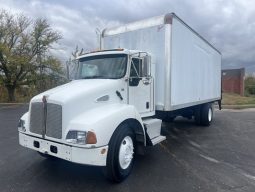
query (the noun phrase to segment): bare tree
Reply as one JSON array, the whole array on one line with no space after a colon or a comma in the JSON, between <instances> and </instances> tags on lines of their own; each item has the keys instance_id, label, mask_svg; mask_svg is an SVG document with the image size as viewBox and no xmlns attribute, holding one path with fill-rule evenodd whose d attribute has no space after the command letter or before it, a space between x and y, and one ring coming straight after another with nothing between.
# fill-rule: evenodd
<instances>
[{"instance_id":1,"label":"bare tree","mask_svg":"<svg viewBox=\"0 0 255 192\"><path fill-rule=\"evenodd\" d=\"M59 32L53 30L45 19L40 19L32 20L25 16L21 14L13 14L9 13L2 9L0 12L0 83L2 81L8 92L8 97L9 101L15 101L15 89L20 85L26 83L26 78L33 73L37 71L42 69L42 57L47 56L48 52L52 47L52 45L62 38Z\"/></svg>"}]
</instances>

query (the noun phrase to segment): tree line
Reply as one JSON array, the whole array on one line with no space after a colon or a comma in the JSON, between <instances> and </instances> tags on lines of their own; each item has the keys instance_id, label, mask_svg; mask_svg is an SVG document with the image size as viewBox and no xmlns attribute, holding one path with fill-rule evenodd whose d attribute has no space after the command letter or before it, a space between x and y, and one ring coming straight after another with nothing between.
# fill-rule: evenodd
<instances>
[{"instance_id":1,"label":"tree line","mask_svg":"<svg viewBox=\"0 0 255 192\"><path fill-rule=\"evenodd\" d=\"M245 91L245 95L248 96L254 96L255 94L255 76L250 75L246 77L244 81Z\"/></svg>"},{"instance_id":2,"label":"tree line","mask_svg":"<svg viewBox=\"0 0 255 192\"><path fill-rule=\"evenodd\" d=\"M50 51L53 47L62 37L60 33L52 28L46 19L36 18L38 19L32 19L22 14L13 14L4 10L0 10L0 86L2 85L6 90L8 94L8 101L12 102L16 100L15 95L15 90L23 86L34 86L37 91L40 92L64 82L65 80L63 67L59 59L50 54Z\"/></svg>"}]
</instances>

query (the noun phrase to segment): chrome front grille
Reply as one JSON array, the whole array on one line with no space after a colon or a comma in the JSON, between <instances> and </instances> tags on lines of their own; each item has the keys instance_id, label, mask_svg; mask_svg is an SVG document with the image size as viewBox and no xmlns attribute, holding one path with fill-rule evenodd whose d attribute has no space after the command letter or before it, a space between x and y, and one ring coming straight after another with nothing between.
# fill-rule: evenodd
<instances>
[{"instance_id":1,"label":"chrome front grille","mask_svg":"<svg viewBox=\"0 0 255 192\"><path fill-rule=\"evenodd\" d=\"M47 112L46 129L46 134L49 138L50 137L61 139L62 135L62 108L61 106L56 104L48 103L47 106Z\"/></svg>"},{"instance_id":2,"label":"chrome front grille","mask_svg":"<svg viewBox=\"0 0 255 192\"><path fill-rule=\"evenodd\" d=\"M32 103L31 107L30 118L30 131L33 133L39 134L41 135L44 128L43 121L44 114L43 107L43 103L39 102L35 102L37 103Z\"/></svg>"},{"instance_id":3,"label":"chrome front grille","mask_svg":"<svg viewBox=\"0 0 255 192\"><path fill-rule=\"evenodd\" d=\"M37 134L42 135L44 136L44 132L46 136L58 139L62 139L62 106L57 104L49 103L46 104L46 108L43 107L43 103L41 102L34 102L36 103L32 103L31 107L30 124L30 131Z\"/></svg>"}]
</instances>

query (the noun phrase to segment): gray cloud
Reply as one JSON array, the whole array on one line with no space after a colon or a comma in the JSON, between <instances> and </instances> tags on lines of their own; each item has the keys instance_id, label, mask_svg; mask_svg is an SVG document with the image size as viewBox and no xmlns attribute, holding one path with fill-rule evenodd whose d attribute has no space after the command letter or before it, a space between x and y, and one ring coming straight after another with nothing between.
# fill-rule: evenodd
<instances>
[{"instance_id":1,"label":"gray cloud","mask_svg":"<svg viewBox=\"0 0 255 192\"><path fill-rule=\"evenodd\" d=\"M222 52L223 58L223 68L247 67L248 71L255 71L255 5L255 1L243 0L160 0L155 1L151 0L136 1L132 0L127 1L121 0L101 0L97 1L89 0L88 1L78 0L73 1L65 0L60 1L56 0L41 1L37 0L22 0L18 1L10 0L8 1L0 0L0 8L8 9L13 12L22 12L31 17L43 17L49 20L53 28L58 30L62 33L64 37L52 52L64 60L68 58L72 50L78 45L86 50L92 50L97 47L97 43L95 29L98 28L102 29L108 27L119 25L123 23L131 22L136 20L163 14L169 12L174 12Z\"/></svg>"}]
</instances>

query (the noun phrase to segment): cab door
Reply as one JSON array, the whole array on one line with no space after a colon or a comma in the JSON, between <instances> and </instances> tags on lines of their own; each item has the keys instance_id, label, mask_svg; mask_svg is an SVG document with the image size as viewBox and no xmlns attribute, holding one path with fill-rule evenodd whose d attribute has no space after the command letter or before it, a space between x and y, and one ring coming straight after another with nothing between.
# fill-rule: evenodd
<instances>
[{"instance_id":1,"label":"cab door","mask_svg":"<svg viewBox=\"0 0 255 192\"><path fill-rule=\"evenodd\" d=\"M154 110L153 93L153 79L150 73L150 58L149 56L146 56L142 57L132 57L131 60L130 68L129 83L129 103L130 105L134 105L140 114L145 114Z\"/></svg>"}]
</instances>

